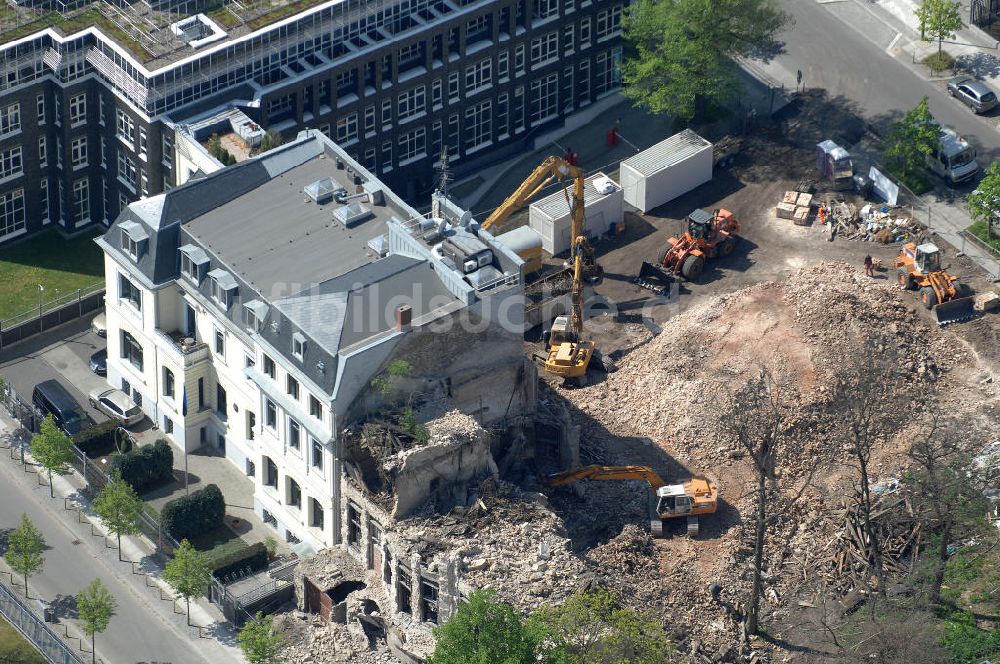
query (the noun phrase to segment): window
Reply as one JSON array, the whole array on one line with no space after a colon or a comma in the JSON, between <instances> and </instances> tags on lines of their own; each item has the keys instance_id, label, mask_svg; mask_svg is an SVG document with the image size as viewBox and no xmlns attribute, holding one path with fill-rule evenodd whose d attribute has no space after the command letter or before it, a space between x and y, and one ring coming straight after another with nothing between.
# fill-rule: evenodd
<instances>
[{"instance_id":1,"label":"window","mask_svg":"<svg viewBox=\"0 0 1000 664\"><path fill-rule=\"evenodd\" d=\"M48 179L43 179L39 182L40 188L40 197L41 215L43 224L50 222L49 205Z\"/></svg>"},{"instance_id":2,"label":"window","mask_svg":"<svg viewBox=\"0 0 1000 664\"><path fill-rule=\"evenodd\" d=\"M293 397L293 399L298 400L299 396L299 384L297 380L290 375L286 376L286 390L287 394Z\"/></svg>"},{"instance_id":3,"label":"window","mask_svg":"<svg viewBox=\"0 0 1000 664\"><path fill-rule=\"evenodd\" d=\"M172 420L164 414L164 421L163 425L164 433L168 434L172 434L174 430L174 425Z\"/></svg>"},{"instance_id":4,"label":"window","mask_svg":"<svg viewBox=\"0 0 1000 664\"><path fill-rule=\"evenodd\" d=\"M397 108L399 121L402 122L421 114L425 111L425 86L421 85L414 88L403 93L398 96L398 104Z\"/></svg>"},{"instance_id":5,"label":"window","mask_svg":"<svg viewBox=\"0 0 1000 664\"><path fill-rule=\"evenodd\" d=\"M311 439L311 463L313 467L322 470L323 466L323 449L321 444L314 439Z\"/></svg>"},{"instance_id":6,"label":"window","mask_svg":"<svg viewBox=\"0 0 1000 664\"><path fill-rule=\"evenodd\" d=\"M376 112L374 106L370 106L365 109L364 114L364 126L366 134L374 133L376 128Z\"/></svg>"},{"instance_id":7,"label":"window","mask_svg":"<svg viewBox=\"0 0 1000 664\"><path fill-rule=\"evenodd\" d=\"M453 114L449 117L448 126L448 145L447 147L449 156L457 157L459 154L459 143L460 131L459 118L458 114Z\"/></svg>"},{"instance_id":8,"label":"window","mask_svg":"<svg viewBox=\"0 0 1000 664\"><path fill-rule=\"evenodd\" d=\"M612 91L620 87L621 81L620 69L621 59L621 49L618 47L603 53L599 53L596 58L596 73L595 94L601 95L607 92Z\"/></svg>"},{"instance_id":9,"label":"window","mask_svg":"<svg viewBox=\"0 0 1000 664\"><path fill-rule=\"evenodd\" d=\"M43 136L38 139L38 147L39 165L43 167L47 165L47 138Z\"/></svg>"},{"instance_id":10,"label":"window","mask_svg":"<svg viewBox=\"0 0 1000 664\"><path fill-rule=\"evenodd\" d=\"M263 355L263 372L270 378L274 380L276 376L275 364L272 358L266 355Z\"/></svg>"},{"instance_id":11,"label":"window","mask_svg":"<svg viewBox=\"0 0 1000 664\"><path fill-rule=\"evenodd\" d=\"M175 397L175 378L173 372L166 367L162 367L163 396L173 398Z\"/></svg>"},{"instance_id":12,"label":"window","mask_svg":"<svg viewBox=\"0 0 1000 664\"><path fill-rule=\"evenodd\" d=\"M69 120L71 126L75 126L86 121L86 94L82 93L71 97L69 101Z\"/></svg>"},{"instance_id":13,"label":"window","mask_svg":"<svg viewBox=\"0 0 1000 664\"><path fill-rule=\"evenodd\" d=\"M590 64L589 60L582 60L579 67L580 72L578 84L578 97L581 106L590 102Z\"/></svg>"},{"instance_id":14,"label":"window","mask_svg":"<svg viewBox=\"0 0 1000 664\"><path fill-rule=\"evenodd\" d=\"M12 178L21 175L23 171L22 147L17 146L12 149L0 152L0 179Z\"/></svg>"},{"instance_id":15,"label":"window","mask_svg":"<svg viewBox=\"0 0 1000 664\"><path fill-rule=\"evenodd\" d=\"M228 308L231 304L236 292L236 286L228 272L221 271L217 274L213 270L212 283L212 297L223 307Z\"/></svg>"},{"instance_id":16,"label":"window","mask_svg":"<svg viewBox=\"0 0 1000 664\"><path fill-rule=\"evenodd\" d=\"M436 624L438 621L438 595L439 587L438 583L429 580L421 577L420 582L420 601L421 611L424 620Z\"/></svg>"},{"instance_id":17,"label":"window","mask_svg":"<svg viewBox=\"0 0 1000 664\"><path fill-rule=\"evenodd\" d=\"M125 275L120 273L119 276L119 300L124 300L131 304L136 310L141 311L141 290L132 283Z\"/></svg>"},{"instance_id":18,"label":"window","mask_svg":"<svg viewBox=\"0 0 1000 664\"><path fill-rule=\"evenodd\" d=\"M135 123L122 109L117 109L117 122L116 126L117 130L116 135L130 146L134 144Z\"/></svg>"},{"instance_id":19,"label":"window","mask_svg":"<svg viewBox=\"0 0 1000 664\"><path fill-rule=\"evenodd\" d=\"M323 409L322 405L318 399L311 394L309 397L309 411L311 416L321 420L323 419Z\"/></svg>"},{"instance_id":20,"label":"window","mask_svg":"<svg viewBox=\"0 0 1000 664\"><path fill-rule=\"evenodd\" d=\"M161 148L162 152L161 156L163 167L172 168L174 146L172 137L165 133L161 137Z\"/></svg>"},{"instance_id":21,"label":"window","mask_svg":"<svg viewBox=\"0 0 1000 664\"><path fill-rule=\"evenodd\" d=\"M44 95L40 94L36 98L36 105L37 123L40 125L44 124L46 120L45 105L45 99Z\"/></svg>"},{"instance_id":22,"label":"window","mask_svg":"<svg viewBox=\"0 0 1000 664\"><path fill-rule=\"evenodd\" d=\"M105 101L103 96L99 94L98 96L99 106L99 115L98 120L100 126L105 126Z\"/></svg>"},{"instance_id":23,"label":"window","mask_svg":"<svg viewBox=\"0 0 1000 664\"><path fill-rule=\"evenodd\" d=\"M221 384L216 384L216 413L224 422L227 417L227 393Z\"/></svg>"},{"instance_id":24,"label":"window","mask_svg":"<svg viewBox=\"0 0 1000 664\"><path fill-rule=\"evenodd\" d=\"M54 122L57 127L61 127L62 121L62 103L55 103L54 106L55 114L55 118Z\"/></svg>"},{"instance_id":25,"label":"window","mask_svg":"<svg viewBox=\"0 0 1000 664\"><path fill-rule=\"evenodd\" d=\"M535 18L543 19L552 17L558 15L559 4L559 0L537 0L534 4L534 14Z\"/></svg>"},{"instance_id":26,"label":"window","mask_svg":"<svg viewBox=\"0 0 1000 664\"><path fill-rule=\"evenodd\" d=\"M498 96L496 114L495 119L496 129L498 137L502 138L508 135L508 110L509 98L506 92Z\"/></svg>"},{"instance_id":27,"label":"window","mask_svg":"<svg viewBox=\"0 0 1000 664\"><path fill-rule=\"evenodd\" d=\"M476 64L466 68L466 94L472 94L480 89L491 85L492 79L492 62L489 58Z\"/></svg>"},{"instance_id":28,"label":"window","mask_svg":"<svg viewBox=\"0 0 1000 664\"><path fill-rule=\"evenodd\" d=\"M258 331L260 322L254 310L248 306L244 305L244 318L246 327L249 331L254 332Z\"/></svg>"},{"instance_id":29,"label":"window","mask_svg":"<svg viewBox=\"0 0 1000 664\"><path fill-rule=\"evenodd\" d=\"M145 240L141 238L139 239L133 238L127 229L122 228L121 231L121 249L134 259L138 259Z\"/></svg>"},{"instance_id":30,"label":"window","mask_svg":"<svg viewBox=\"0 0 1000 664\"><path fill-rule=\"evenodd\" d=\"M449 73L448 81L448 88L449 100L453 102L457 101L459 97L459 85L460 75L458 71Z\"/></svg>"},{"instance_id":31,"label":"window","mask_svg":"<svg viewBox=\"0 0 1000 664\"><path fill-rule=\"evenodd\" d=\"M74 225L78 226L90 222L89 184L88 178L82 178L73 182L73 211Z\"/></svg>"},{"instance_id":32,"label":"window","mask_svg":"<svg viewBox=\"0 0 1000 664\"><path fill-rule=\"evenodd\" d=\"M139 147L138 151L141 158L145 159L147 155L147 133L144 127L139 127L138 133L139 139Z\"/></svg>"},{"instance_id":33,"label":"window","mask_svg":"<svg viewBox=\"0 0 1000 664\"><path fill-rule=\"evenodd\" d=\"M382 171L385 172L391 171L393 166L392 149L392 141L385 141L382 145Z\"/></svg>"},{"instance_id":34,"label":"window","mask_svg":"<svg viewBox=\"0 0 1000 664\"><path fill-rule=\"evenodd\" d=\"M107 143L106 138L102 135L100 138L100 158L101 156L100 164L102 168L106 168L107 162Z\"/></svg>"},{"instance_id":35,"label":"window","mask_svg":"<svg viewBox=\"0 0 1000 664\"><path fill-rule=\"evenodd\" d=\"M276 465L269 457L265 456L263 457L264 467L264 473L263 475L264 485L276 489L278 485L278 470ZM268 517L270 514L265 511L264 517L264 521L268 523ZM270 521L274 521L273 515Z\"/></svg>"},{"instance_id":36,"label":"window","mask_svg":"<svg viewBox=\"0 0 1000 664\"><path fill-rule=\"evenodd\" d=\"M0 107L0 135L11 133L20 130L21 125L20 118L20 103L16 103L4 107Z\"/></svg>"},{"instance_id":37,"label":"window","mask_svg":"<svg viewBox=\"0 0 1000 664\"><path fill-rule=\"evenodd\" d=\"M57 167L62 168L63 156L63 146L61 136L57 134L56 139L56 163Z\"/></svg>"},{"instance_id":38,"label":"window","mask_svg":"<svg viewBox=\"0 0 1000 664\"><path fill-rule=\"evenodd\" d=\"M412 599L411 590L412 578L409 570L399 567L397 574L397 607L399 611L408 614L412 614Z\"/></svg>"},{"instance_id":39,"label":"window","mask_svg":"<svg viewBox=\"0 0 1000 664\"><path fill-rule=\"evenodd\" d=\"M338 118L336 125L336 140L340 143L345 143L358 139L358 120L357 113L352 113L344 117Z\"/></svg>"},{"instance_id":40,"label":"window","mask_svg":"<svg viewBox=\"0 0 1000 664\"><path fill-rule=\"evenodd\" d=\"M143 371L143 351L142 347L136 339L127 331L121 329L121 358L127 360L139 371Z\"/></svg>"},{"instance_id":41,"label":"window","mask_svg":"<svg viewBox=\"0 0 1000 664\"><path fill-rule=\"evenodd\" d=\"M277 416L277 412L275 403L268 399L265 403L265 425L272 430L276 428Z\"/></svg>"},{"instance_id":42,"label":"window","mask_svg":"<svg viewBox=\"0 0 1000 664\"><path fill-rule=\"evenodd\" d=\"M621 28L621 22L622 8L621 5L598 11L596 22L596 34L598 41L611 36L620 34Z\"/></svg>"},{"instance_id":43,"label":"window","mask_svg":"<svg viewBox=\"0 0 1000 664\"><path fill-rule=\"evenodd\" d=\"M467 153L491 143L492 137L492 103L489 99L477 104L467 107L465 114L466 126L465 137L465 149Z\"/></svg>"},{"instance_id":44,"label":"window","mask_svg":"<svg viewBox=\"0 0 1000 664\"><path fill-rule=\"evenodd\" d=\"M431 153L435 160L435 164L439 163L441 156L442 158L443 134L443 123L440 121L435 121L432 126L432 142Z\"/></svg>"},{"instance_id":45,"label":"window","mask_svg":"<svg viewBox=\"0 0 1000 664\"><path fill-rule=\"evenodd\" d=\"M300 333L297 332L293 334L292 345L292 351L294 356L299 360L303 359L306 346L306 341L304 336Z\"/></svg>"},{"instance_id":46,"label":"window","mask_svg":"<svg viewBox=\"0 0 1000 664\"><path fill-rule=\"evenodd\" d=\"M189 278L197 284L201 282L208 262L201 259L200 253L196 258L194 254L189 252L186 247L181 249L181 270L184 275ZM191 250L196 249L192 245ZM200 259L202 262L195 262Z\"/></svg>"},{"instance_id":47,"label":"window","mask_svg":"<svg viewBox=\"0 0 1000 664\"><path fill-rule=\"evenodd\" d=\"M360 545L361 523L360 510L354 503L349 503L347 510L348 534L348 544L356 547Z\"/></svg>"},{"instance_id":48,"label":"window","mask_svg":"<svg viewBox=\"0 0 1000 664\"><path fill-rule=\"evenodd\" d=\"M399 140L399 162L401 165L411 160L421 157L426 156L426 131L424 127L420 127L413 131L400 135Z\"/></svg>"},{"instance_id":49,"label":"window","mask_svg":"<svg viewBox=\"0 0 1000 664\"><path fill-rule=\"evenodd\" d=\"M523 74L525 70L525 49L523 43L515 47L514 65L515 73L517 75Z\"/></svg>"},{"instance_id":50,"label":"window","mask_svg":"<svg viewBox=\"0 0 1000 664\"><path fill-rule=\"evenodd\" d=\"M391 125L392 121L392 101L389 99L387 99L382 102L381 112L382 122L384 127L387 125Z\"/></svg>"},{"instance_id":51,"label":"window","mask_svg":"<svg viewBox=\"0 0 1000 664\"><path fill-rule=\"evenodd\" d=\"M491 30L490 21L491 17L488 13L469 20L467 23L466 34L466 45L472 44L482 40L489 39L491 35Z\"/></svg>"},{"instance_id":52,"label":"window","mask_svg":"<svg viewBox=\"0 0 1000 664\"><path fill-rule=\"evenodd\" d=\"M301 427L298 422L290 418L288 419L288 446L299 451L301 438Z\"/></svg>"},{"instance_id":53,"label":"window","mask_svg":"<svg viewBox=\"0 0 1000 664\"><path fill-rule=\"evenodd\" d=\"M509 53L506 51L502 51L498 54L497 65L497 72L498 78L501 82L507 79L509 74Z\"/></svg>"},{"instance_id":54,"label":"window","mask_svg":"<svg viewBox=\"0 0 1000 664\"><path fill-rule=\"evenodd\" d=\"M581 48L590 46L591 36L591 19L588 17L583 19L580 24L580 44Z\"/></svg>"},{"instance_id":55,"label":"window","mask_svg":"<svg viewBox=\"0 0 1000 664\"><path fill-rule=\"evenodd\" d=\"M315 528L322 529L324 528L324 512L319 502L315 498L310 498L310 511L311 515L310 520L310 525Z\"/></svg>"},{"instance_id":56,"label":"window","mask_svg":"<svg viewBox=\"0 0 1000 664\"><path fill-rule=\"evenodd\" d=\"M251 441L255 439L256 417L254 412L248 410L245 411L246 419L246 438ZM253 472L248 474L254 474Z\"/></svg>"},{"instance_id":57,"label":"window","mask_svg":"<svg viewBox=\"0 0 1000 664\"><path fill-rule=\"evenodd\" d=\"M0 238L25 229L25 214L23 189L18 189L4 193L0 193Z\"/></svg>"},{"instance_id":58,"label":"window","mask_svg":"<svg viewBox=\"0 0 1000 664\"><path fill-rule=\"evenodd\" d=\"M558 32L552 32L545 35L533 39L531 43L531 64L533 68L542 64L553 60L558 57Z\"/></svg>"},{"instance_id":59,"label":"window","mask_svg":"<svg viewBox=\"0 0 1000 664\"><path fill-rule=\"evenodd\" d=\"M71 166L75 169L87 166L87 138L83 136L71 140Z\"/></svg>"},{"instance_id":60,"label":"window","mask_svg":"<svg viewBox=\"0 0 1000 664\"><path fill-rule=\"evenodd\" d=\"M431 85L431 98L432 106L435 110L441 107L443 102L443 88L441 79L435 79Z\"/></svg>"},{"instance_id":61,"label":"window","mask_svg":"<svg viewBox=\"0 0 1000 664\"><path fill-rule=\"evenodd\" d=\"M554 72L542 78L531 81L530 116L531 125L535 126L555 116L557 112L558 92L558 74Z\"/></svg>"},{"instance_id":62,"label":"window","mask_svg":"<svg viewBox=\"0 0 1000 664\"><path fill-rule=\"evenodd\" d=\"M245 359L244 368L250 368L255 366L255 361L254 357L248 354L245 354Z\"/></svg>"},{"instance_id":63,"label":"window","mask_svg":"<svg viewBox=\"0 0 1000 664\"><path fill-rule=\"evenodd\" d=\"M128 156L124 150L119 149L118 154L118 179L135 193L136 189L137 177L137 168L135 162Z\"/></svg>"},{"instance_id":64,"label":"window","mask_svg":"<svg viewBox=\"0 0 1000 664\"><path fill-rule=\"evenodd\" d=\"M363 166L368 170L374 172L377 168L377 152L375 147L366 147L363 159Z\"/></svg>"},{"instance_id":65,"label":"window","mask_svg":"<svg viewBox=\"0 0 1000 664\"><path fill-rule=\"evenodd\" d=\"M572 55L574 51L575 26L573 24L565 25L564 31L563 44L563 51L565 55Z\"/></svg>"},{"instance_id":66,"label":"window","mask_svg":"<svg viewBox=\"0 0 1000 664\"><path fill-rule=\"evenodd\" d=\"M217 328L214 331L214 341L215 353L224 357L225 353L225 335L223 331Z\"/></svg>"}]
</instances>

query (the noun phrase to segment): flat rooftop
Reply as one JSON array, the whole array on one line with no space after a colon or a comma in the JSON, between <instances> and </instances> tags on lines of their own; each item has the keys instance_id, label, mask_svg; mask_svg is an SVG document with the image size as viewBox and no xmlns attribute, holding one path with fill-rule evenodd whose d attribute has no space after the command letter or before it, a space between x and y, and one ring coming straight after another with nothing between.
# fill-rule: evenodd
<instances>
[{"instance_id":1,"label":"flat rooftop","mask_svg":"<svg viewBox=\"0 0 1000 664\"><path fill-rule=\"evenodd\" d=\"M320 205L303 192L306 186L325 178L332 178L335 185L353 194L356 187L345 169L339 169L334 158L327 152L278 175L249 192L186 222L183 229L268 299L298 293L377 259L377 254L366 246L369 241L387 232L386 220L406 214L390 205L387 195L385 205L374 205L363 199L349 202L363 205L372 215L347 228L334 218L334 213L345 205L334 200Z\"/></svg>"}]
</instances>

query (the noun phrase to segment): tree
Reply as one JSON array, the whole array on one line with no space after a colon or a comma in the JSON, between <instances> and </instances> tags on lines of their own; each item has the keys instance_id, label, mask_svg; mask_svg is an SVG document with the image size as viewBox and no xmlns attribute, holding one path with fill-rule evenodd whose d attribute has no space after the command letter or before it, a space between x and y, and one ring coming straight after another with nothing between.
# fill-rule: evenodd
<instances>
[{"instance_id":1,"label":"tree","mask_svg":"<svg viewBox=\"0 0 1000 664\"><path fill-rule=\"evenodd\" d=\"M50 496L54 497L54 489L52 485L53 472L61 475L69 472L69 465L76 457L72 441L56 424L53 416L49 414L41 421L40 432L33 436L31 444L32 455L36 458L41 466L48 472L50 488Z\"/></svg>"},{"instance_id":2,"label":"tree","mask_svg":"<svg viewBox=\"0 0 1000 664\"><path fill-rule=\"evenodd\" d=\"M104 522L110 531L117 536L119 560L122 560L121 549L121 535L132 535L139 532L139 525L144 506L144 502L135 492L130 485L121 478L120 474L116 472L112 477L112 481L105 486L96 496L94 502L94 509Z\"/></svg>"},{"instance_id":3,"label":"tree","mask_svg":"<svg viewBox=\"0 0 1000 664\"><path fill-rule=\"evenodd\" d=\"M210 577L211 571L203 553L195 549L188 540L183 539L173 558L165 566L163 577L186 602L187 621L190 626L190 599L203 593L207 587Z\"/></svg>"},{"instance_id":4,"label":"tree","mask_svg":"<svg viewBox=\"0 0 1000 664\"><path fill-rule=\"evenodd\" d=\"M264 617L259 611L255 618L244 625L238 635L239 647L250 664L275 664L278 660L278 655L285 645L283 635L275 630L271 616Z\"/></svg>"},{"instance_id":5,"label":"tree","mask_svg":"<svg viewBox=\"0 0 1000 664\"><path fill-rule=\"evenodd\" d=\"M926 155L930 155L938 143L940 135L940 126L929 111L928 102L926 96L915 108L905 114L902 120L894 124L888 136L885 156L889 169L909 186L925 182Z\"/></svg>"},{"instance_id":6,"label":"tree","mask_svg":"<svg viewBox=\"0 0 1000 664\"><path fill-rule=\"evenodd\" d=\"M544 645L542 660L548 664L579 664L628 662L638 664L667 664L674 661L674 648L661 624L653 620L622 607L617 597L607 590L599 589L594 592L577 592L560 605L543 607L529 618L529 631L543 635Z\"/></svg>"},{"instance_id":7,"label":"tree","mask_svg":"<svg viewBox=\"0 0 1000 664\"><path fill-rule=\"evenodd\" d=\"M95 578L88 586L77 595L76 604L84 632L92 638L92 662L96 662L95 640L96 634L104 632L107 628L116 608L116 601L108 590L101 582L99 578Z\"/></svg>"},{"instance_id":8,"label":"tree","mask_svg":"<svg viewBox=\"0 0 1000 664\"><path fill-rule=\"evenodd\" d=\"M942 40L954 38L956 32L963 27L960 3L953 0L923 0L920 6L915 11L920 23L922 40L929 37L938 41L938 54L942 53Z\"/></svg>"},{"instance_id":9,"label":"tree","mask_svg":"<svg viewBox=\"0 0 1000 664\"><path fill-rule=\"evenodd\" d=\"M268 129L265 133L261 140L260 148L260 152L264 152L278 147L283 144L284 139L281 133L274 129Z\"/></svg>"},{"instance_id":10,"label":"tree","mask_svg":"<svg viewBox=\"0 0 1000 664\"><path fill-rule=\"evenodd\" d=\"M433 629L437 642L434 652L426 664L528 664L535 661L535 652L540 643L540 636L528 628L511 605L499 601L492 590L477 590L470 595L469 599L446 624Z\"/></svg>"},{"instance_id":11,"label":"tree","mask_svg":"<svg viewBox=\"0 0 1000 664\"><path fill-rule=\"evenodd\" d=\"M625 39L632 55L621 65L625 95L635 103L655 113L669 114L686 121L695 116L699 101L718 102L736 96L739 90L738 67L732 57L744 57L773 50L776 35L791 24L791 17L778 8L774 0L639 0L628 9L623 21Z\"/></svg>"},{"instance_id":12,"label":"tree","mask_svg":"<svg viewBox=\"0 0 1000 664\"><path fill-rule=\"evenodd\" d=\"M754 551L751 592L747 605L746 630L748 634L757 634L759 630L759 611L762 588L767 527L786 512L803 493L810 482L818 460L814 461L812 469L795 496L786 500L779 493L776 469L791 419L790 400L785 394L785 388L768 368L761 368L756 376L749 377L739 389L729 395L727 406L720 418L720 426L725 436L736 443L751 460L756 479L755 497L756 507L753 517L754 531Z\"/></svg>"},{"instance_id":13,"label":"tree","mask_svg":"<svg viewBox=\"0 0 1000 664\"><path fill-rule=\"evenodd\" d=\"M992 239L995 226L1000 218L1000 162L994 162L986 170L976 189L967 198L967 209L974 220L984 222L987 228L987 239Z\"/></svg>"},{"instance_id":14,"label":"tree","mask_svg":"<svg viewBox=\"0 0 1000 664\"><path fill-rule=\"evenodd\" d=\"M845 449L849 452L858 475L855 487L867 546L864 557L874 570L878 594L884 598L886 582L883 567L881 543L873 526L871 485L869 467L873 449L884 449L908 419L922 413L924 390L915 390L913 394L902 394L899 386L907 383L910 377L901 375L899 359L893 349L895 341L872 336L860 344L856 352L848 358L843 358L833 380L832 407L839 423L837 433Z\"/></svg>"},{"instance_id":15,"label":"tree","mask_svg":"<svg viewBox=\"0 0 1000 664\"><path fill-rule=\"evenodd\" d=\"M23 575L26 598L28 595L28 577L42 570L44 563L43 553L46 545L44 538L31 521L26 513L22 513L19 526L8 535L8 548L4 556L8 564L14 572Z\"/></svg>"},{"instance_id":16,"label":"tree","mask_svg":"<svg viewBox=\"0 0 1000 664\"><path fill-rule=\"evenodd\" d=\"M943 418L939 412L931 412L927 423L911 445L908 454L914 465L907 477L918 511L929 532L937 538L937 551L935 552L928 599L931 604L939 604L953 534L961 526L961 532L967 534L974 529L988 509L978 473L973 472L973 440L961 432L956 422Z\"/></svg>"}]
</instances>

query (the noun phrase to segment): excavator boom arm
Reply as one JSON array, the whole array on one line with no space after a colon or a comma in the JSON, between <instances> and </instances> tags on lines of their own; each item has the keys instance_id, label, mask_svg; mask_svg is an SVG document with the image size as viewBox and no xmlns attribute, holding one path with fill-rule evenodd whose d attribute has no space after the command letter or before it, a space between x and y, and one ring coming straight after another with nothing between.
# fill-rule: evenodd
<instances>
[{"instance_id":1,"label":"excavator boom arm","mask_svg":"<svg viewBox=\"0 0 1000 664\"><path fill-rule=\"evenodd\" d=\"M579 169L560 157L550 156L531 173L514 193L510 196L499 206L493 212L481 225L482 230L488 230L496 224L500 224L525 205L543 188L552 182L570 178L574 179L574 197L576 201L583 201L583 178L582 173ZM575 214L573 218L573 238L578 231L582 232L582 202L581 205L581 222L578 230ZM571 203L571 210L577 206Z\"/></svg>"},{"instance_id":2,"label":"excavator boom arm","mask_svg":"<svg viewBox=\"0 0 1000 664\"><path fill-rule=\"evenodd\" d=\"M572 470L550 475L548 480L551 487L588 479L599 480L623 481L630 480L645 480L654 491L665 484L661 477L653 470L645 466L610 466L591 465Z\"/></svg>"}]
</instances>

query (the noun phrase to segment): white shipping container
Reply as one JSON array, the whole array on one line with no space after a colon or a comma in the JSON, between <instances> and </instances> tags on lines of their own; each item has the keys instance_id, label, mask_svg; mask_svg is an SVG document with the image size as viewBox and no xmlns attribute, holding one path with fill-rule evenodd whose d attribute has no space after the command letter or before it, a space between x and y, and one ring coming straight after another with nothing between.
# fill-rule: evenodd
<instances>
[{"instance_id":1,"label":"white shipping container","mask_svg":"<svg viewBox=\"0 0 1000 664\"><path fill-rule=\"evenodd\" d=\"M562 189L530 205L529 210L529 226L542 236L542 248L551 255L557 255L569 251L572 242L571 233L571 221L567 195L572 199L572 182L566 192ZM606 233L623 220L623 189L601 172L588 177L585 181L584 209L585 213L584 234L592 238ZM597 185L606 185L611 193L601 193Z\"/></svg>"},{"instance_id":2,"label":"white shipping container","mask_svg":"<svg viewBox=\"0 0 1000 664\"><path fill-rule=\"evenodd\" d=\"M621 162L619 175L624 194L624 200L644 213L680 196L711 179L713 174L713 144L701 137L689 128Z\"/></svg>"}]
</instances>

